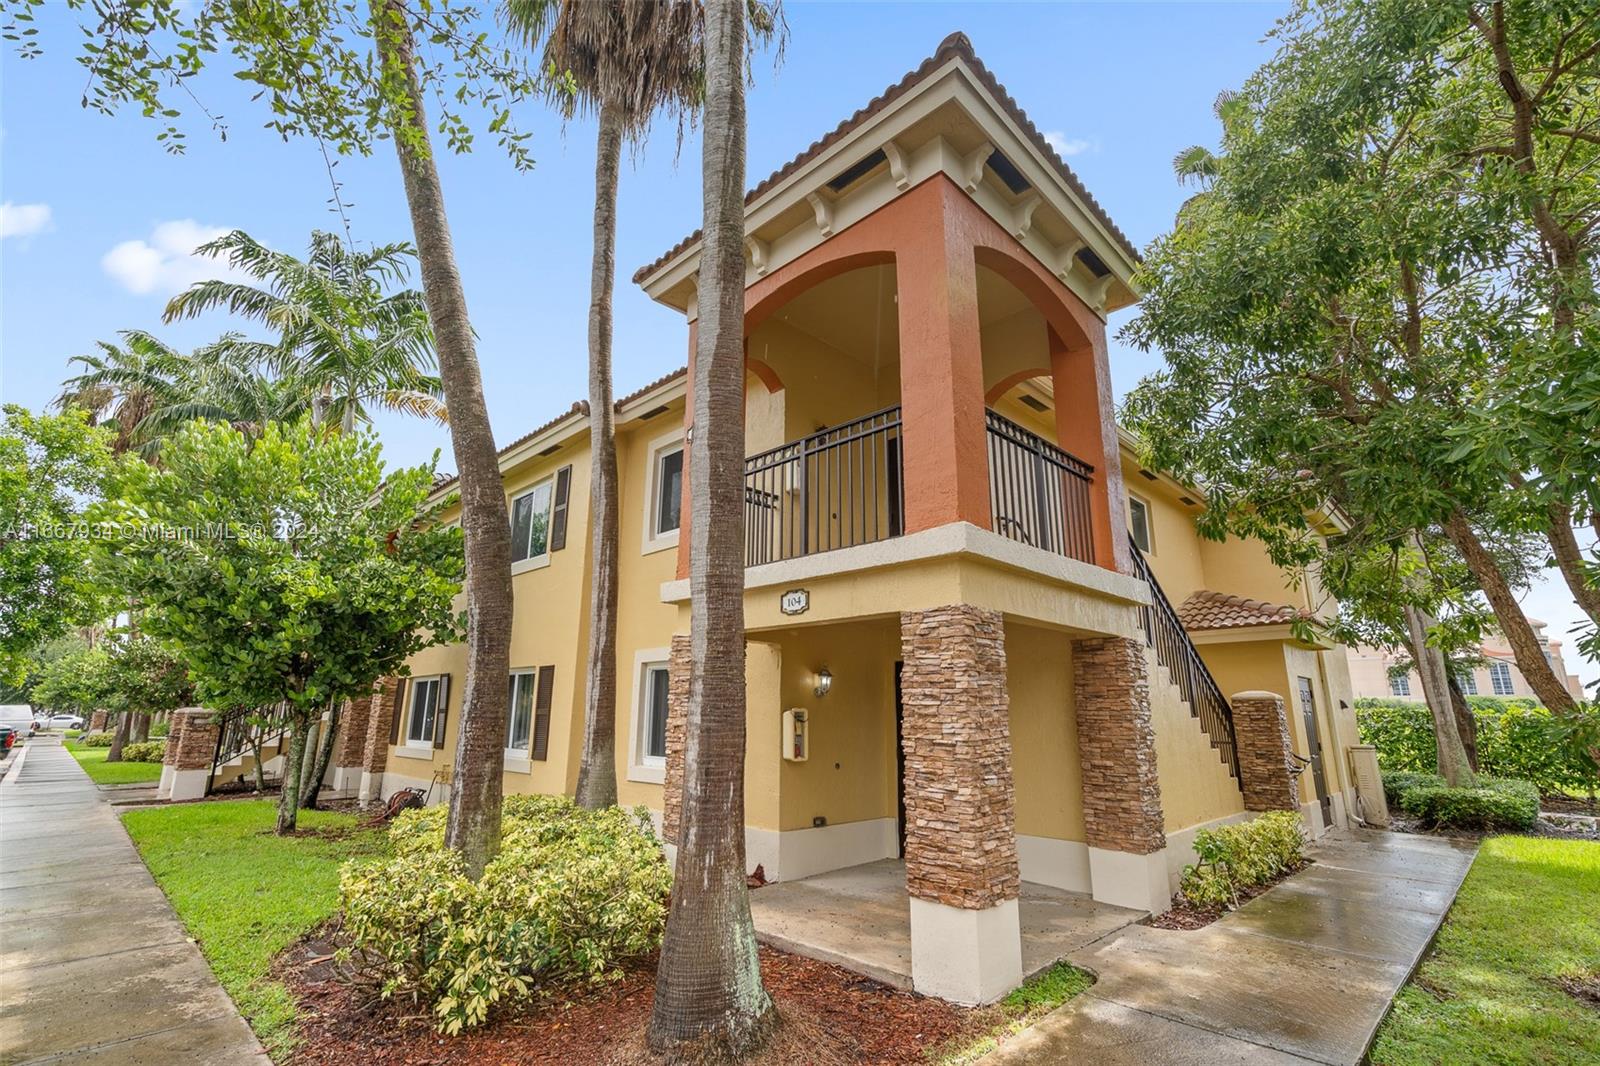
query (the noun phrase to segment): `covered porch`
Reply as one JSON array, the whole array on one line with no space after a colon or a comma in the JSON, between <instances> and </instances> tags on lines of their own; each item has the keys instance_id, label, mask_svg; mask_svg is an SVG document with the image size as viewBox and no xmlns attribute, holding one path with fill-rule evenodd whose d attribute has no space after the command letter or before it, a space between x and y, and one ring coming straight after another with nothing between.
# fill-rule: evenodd
<instances>
[{"instance_id":1,"label":"covered porch","mask_svg":"<svg viewBox=\"0 0 1600 1066\"><path fill-rule=\"evenodd\" d=\"M886 859L790 881L771 884L751 893L751 908L758 939L775 947L850 969L874 980L906 990L913 989L911 916L904 861ZM1086 895L1023 880L1018 898L1023 976L1033 976L1065 956L1147 916L1146 912L1098 902Z\"/></svg>"}]
</instances>

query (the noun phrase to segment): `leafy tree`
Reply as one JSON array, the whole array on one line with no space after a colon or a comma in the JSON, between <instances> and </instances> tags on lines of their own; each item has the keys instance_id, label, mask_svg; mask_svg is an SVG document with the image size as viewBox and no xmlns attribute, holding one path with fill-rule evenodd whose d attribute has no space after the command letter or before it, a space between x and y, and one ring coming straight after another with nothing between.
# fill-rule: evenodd
<instances>
[{"instance_id":1,"label":"leafy tree","mask_svg":"<svg viewBox=\"0 0 1600 1066\"><path fill-rule=\"evenodd\" d=\"M225 260L230 268L252 277L259 285L223 280L201 281L169 301L164 318L168 323L221 309L267 326L279 333L278 343L264 354L277 371L291 373L299 386L312 392L313 421L336 420L347 433L367 418L369 404L444 421L431 331L422 295L413 289L387 290L407 279L415 253L405 244L383 245L357 252L332 234L314 230L306 260L268 249L242 231L234 231L197 249L198 254Z\"/></svg>"},{"instance_id":2,"label":"leafy tree","mask_svg":"<svg viewBox=\"0 0 1600 1066\"><path fill-rule=\"evenodd\" d=\"M124 539L103 553L102 565L122 589L144 606L143 629L171 646L185 662L202 706L226 708L288 704L291 730L277 824L280 834L295 828L307 734L328 707L368 691L379 677L402 670L406 659L422 647L456 637L458 621L451 607L462 572L460 532L438 525L426 503L434 479L432 466L398 470L385 477L377 442L368 431L332 435L305 422L292 426L269 424L256 441L221 423L191 422L167 442L161 467L127 461L117 472L102 512L123 529Z\"/></svg>"},{"instance_id":3,"label":"leafy tree","mask_svg":"<svg viewBox=\"0 0 1600 1066\"><path fill-rule=\"evenodd\" d=\"M1351 2L1336 6L1301 5L1276 31L1284 47L1228 107L1221 152L1210 158L1210 187L1186 206L1173 233L1155 242L1144 268L1144 314L1126 332L1136 344L1165 350L1169 369L1148 379L1128 400L1127 415L1152 444L1153 458L1206 485L1220 505L1203 522L1210 532L1254 533L1267 540L1280 564L1306 565L1322 553L1301 516L1331 502L1353 518L1356 540L1371 548L1438 533L1448 540L1487 598L1525 676L1552 710L1569 710L1574 702L1548 665L1520 605L1502 551L1535 533L1560 557L1576 503L1590 510L1594 471L1600 468L1600 433L1502 433L1562 407L1565 431L1598 416L1587 398L1600 379L1574 339L1586 325L1554 321L1552 275L1536 262L1549 237L1526 220L1523 198L1537 194L1512 156L1509 178L1498 154L1471 150L1500 125L1507 105L1493 49L1472 27L1479 10L1467 4ZM1585 44L1596 23L1562 4L1529 2L1530 21L1560 33L1526 36L1519 47L1543 54L1553 96L1587 117L1598 52ZM1566 169L1566 206L1585 212L1595 167Z\"/></svg>"},{"instance_id":4,"label":"leafy tree","mask_svg":"<svg viewBox=\"0 0 1600 1066\"><path fill-rule=\"evenodd\" d=\"M746 882L743 789L746 730L743 522L744 228L746 7L743 0L716 0L705 7L706 97L702 163L703 209L699 318L693 376L693 433L689 448L690 508L690 588L692 665L685 724L682 817L674 884L693 888L673 893L658 971L648 1042L657 1051L715 1061L739 1058L765 1040L778 1019L761 977Z\"/></svg>"},{"instance_id":5,"label":"leafy tree","mask_svg":"<svg viewBox=\"0 0 1600 1066\"><path fill-rule=\"evenodd\" d=\"M30 652L79 624L94 620L100 608L93 588L83 578L89 547L89 531L81 523L85 504L98 495L111 459L109 433L91 427L82 411L69 411L57 416L35 415L20 406L6 405L0 429L0 681L21 682Z\"/></svg>"},{"instance_id":6,"label":"leafy tree","mask_svg":"<svg viewBox=\"0 0 1600 1066\"><path fill-rule=\"evenodd\" d=\"M105 705L105 679L108 663L104 648L91 648L81 645L55 659L40 664L32 686L30 703L57 713L71 713L87 718Z\"/></svg>"},{"instance_id":7,"label":"leafy tree","mask_svg":"<svg viewBox=\"0 0 1600 1066\"><path fill-rule=\"evenodd\" d=\"M235 63L234 76L261 89L266 127L286 136L310 136L339 154L369 154L377 140L390 140L397 151L435 341L459 480L467 570L467 670L446 841L461 853L474 880L498 849L512 600L509 520L461 279L457 268L433 144L434 123L450 151L470 151L475 136L464 110L477 105L492 115L486 127L520 169L533 165L512 108L542 88L514 49L493 43L477 7L449 0L309 0L291 5L210 0L191 5L174 0L108 0L95 4L79 61L90 71L84 104L109 114L128 104L167 123L157 138L175 153L183 150L180 93L225 134L224 122L199 103L199 75L225 50ZM25 59L43 54L33 13L45 0L0 0L10 17L3 27ZM438 111L432 124L427 117L425 85Z\"/></svg>"},{"instance_id":8,"label":"leafy tree","mask_svg":"<svg viewBox=\"0 0 1600 1066\"><path fill-rule=\"evenodd\" d=\"M102 668L92 683L100 706L112 714L116 722L114 740L106 758L108 762L120 761L125 743L147 739L151 716L194 704L195 690L184 661L155 639L141 632L130 631L113 635L102 647ZM146 614L142 617L148 622L151 616Z\"/></svg>"}]
</instances>

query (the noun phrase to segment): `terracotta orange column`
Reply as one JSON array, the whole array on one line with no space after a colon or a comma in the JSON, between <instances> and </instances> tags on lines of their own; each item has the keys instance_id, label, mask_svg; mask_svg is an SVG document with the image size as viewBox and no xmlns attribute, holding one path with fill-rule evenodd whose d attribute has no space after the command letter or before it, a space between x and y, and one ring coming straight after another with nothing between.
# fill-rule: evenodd
<instances>
[{"instance_id":1,"label":"terracotta orange column","mask_svg":"<svg viewBox=\"0 0 1600 1066\"><path fill-rule=\"evenodd\" d=\"M929 182L917 225L902 233L896 252L900 344L905 508L905 532L912 533L962 520L987 529L991 524L982 365L973 238L963 227L964 215L951 201L964 195L949 180Z\"/></svg>"},{"instance_id":2,"label":"terracotta orange column","mask_svg":"<svg viewBox=\"0 0 1600 1066\"><path fill-rule=\"evenodd\" d=\"M1054 329L1049 330L1049 338L1057 438L1061 447L1096 467L1089 493L1096 564L1131 575L1133 567L1127 532L1126 504L1111 389L1108 352L1102 323L1091 335L1089 345L1070 349Z\"/></svg>"}]
</instances>

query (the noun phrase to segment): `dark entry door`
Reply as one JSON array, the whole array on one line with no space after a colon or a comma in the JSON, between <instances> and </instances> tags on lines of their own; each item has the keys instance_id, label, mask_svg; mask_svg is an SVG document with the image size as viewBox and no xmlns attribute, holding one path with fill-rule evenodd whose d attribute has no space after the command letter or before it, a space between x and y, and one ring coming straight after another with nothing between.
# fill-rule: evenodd
<instances>
[{"instance_id":1,"label":"dark entry door","mask_svg":"<svg viewBox=\"0 0 1600 1066\"><path fill-rule=\"evenodd\" d=\"M1298 677L1300 700L1305 732L1310 750L1312 776L1317 797L1321 807L1324 825L1331 825L1331 801L1326 784L1323 751L1315 707L1314 687L1310 678Z\"/></svg>"},{"instance_id":2,"label":"dark entry door","mask_svg":"<svg viewBox=\"0 0 1600 1066\"><path fill-rule=\"evenodd\" d=\"M903 662L896 662L894 670L894 691L896 782L898 821L898 857L903 858L905 853L906 825L905 792L904 785L905 759L903 740L903 712L901 680L903 667Z\"/></svg>"}]
</instances>

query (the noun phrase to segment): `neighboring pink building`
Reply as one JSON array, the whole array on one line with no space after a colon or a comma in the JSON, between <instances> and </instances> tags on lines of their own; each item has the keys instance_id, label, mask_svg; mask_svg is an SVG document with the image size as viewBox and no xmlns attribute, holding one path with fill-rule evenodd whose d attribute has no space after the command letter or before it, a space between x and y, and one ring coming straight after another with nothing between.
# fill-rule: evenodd
<instances>
[{"instance_id":1,"label":"neighboring pink building","mask_svg":"<svg viewBox=\"0 0 1600 1066\"><path fill-rule=\"evenodd\" d=\"M1392 698L1422 701L1424 697L1420 677L1414 668L1404 675L1390 676L1390 666L1409 657L1404 653L1366 646L1347 649L1353 693L1358 698ZM1480 649L1485 663L1458 677L1467 695L1521 696L1537 697L1518 667L1509 644L1497 631L1487 636ZM1544 649L1545 656L1556 674L1575 697L1583 698L1584 694L1577 675L1568 672L1563 659L1561 642L1547 638L1545 622L1529 619Z\"/></svg>"}]
</instances>

